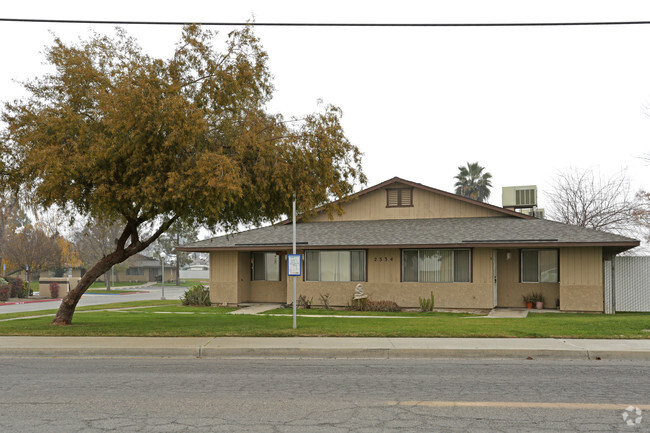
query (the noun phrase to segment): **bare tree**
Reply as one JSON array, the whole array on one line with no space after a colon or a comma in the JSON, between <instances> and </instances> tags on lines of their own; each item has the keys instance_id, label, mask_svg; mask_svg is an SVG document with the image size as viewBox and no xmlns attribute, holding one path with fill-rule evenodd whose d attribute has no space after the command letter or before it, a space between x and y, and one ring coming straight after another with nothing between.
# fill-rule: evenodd
<instances>
[{"instance_id":1,"label":"bare tree","mask_svg":"<svg viewBox=\"0 0 650 433\"><path fill-rule=\"evenodd\" d=\"M640 204L639 209L635 213L635 217L639 225L643 228L644 232L643 235L646 241L650 243L650 192L641 190L637 194L637 198Z\"/></svg>"},{"instance_id":2,"label":"bare tree","mask_svg":"<svg viewBox=\"0 0 650 433\"><path fill-rule=\"evenodd\" d=\"M74 233L73 239L81 260L84 266L91 266L99 260L111 253L114 249L123 229L119 223L109 224L101 224L94 221L89 221ZM110 269L104 273L104 279L108 291L111 287Z\"/></svg>"},{"instance_id":3,"label":"bare tree","mask_svg":"<svg viewBox=\"0 0 650 433\"><path fill-rule=\"evenodd\" d=\"M549 195L551 203L549 210L549 215L551 219L570 224L588 228L613 232L620 234L627 235L633 234L638 227L637 214L642 207L641 203L631 190L630 183L625 171L620 172L607 179L603 179L591 170L584 170L570 169L559 174L553 185Z\"/></svg>"},{"instance_id":4,"label":"bare tree","mask_svg":"<svg viewBox=\"0 0 650 433\"><path fill-rule=\"evenodd\" d=\"M27 270L28 280L31 280L31 273L61 266L61 249L58 240L58 236L48 236L39 226L27 225L20 232L12 234L9 238L6 243L7 250L5 254L8 261L16 268Z\"/></svg>"},{"instance_id":5,"label":"bare tree","mask_svg":"<svg viewBox=\"0 0 650 433\"><path fill-rule=\"evenodd\" d=\"M6 255L9 240L15 233L19 229L29 223L29 220L21 208L18 197L8 192L0 193L0 264L7 261Z\"/></svg>"}]
</instances>

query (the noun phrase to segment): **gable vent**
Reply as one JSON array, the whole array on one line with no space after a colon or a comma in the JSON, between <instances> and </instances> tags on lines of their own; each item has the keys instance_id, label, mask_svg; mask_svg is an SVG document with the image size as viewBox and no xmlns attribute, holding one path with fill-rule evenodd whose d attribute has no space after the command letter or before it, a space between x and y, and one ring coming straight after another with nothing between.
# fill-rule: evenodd
<instances>
[{"instance_id":1,"label":"gable vent","mask_svg":"<svg viewBox=\"0 0 650 433\"><path fill-rule=\"evenodd\" d=\"M386 190L387 194L387 207L408 207L413 206L413 200L412 196L413 188L392 188Z\"/></svg>"}]
</instances>

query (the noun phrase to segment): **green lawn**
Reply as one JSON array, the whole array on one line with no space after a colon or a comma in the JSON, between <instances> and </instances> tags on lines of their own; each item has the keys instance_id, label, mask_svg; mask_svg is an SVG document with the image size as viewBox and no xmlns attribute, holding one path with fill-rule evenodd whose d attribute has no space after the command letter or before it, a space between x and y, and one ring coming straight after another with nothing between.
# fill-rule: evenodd
<instances>
[{"instance_id":1,"label":"green lawn","mask_svg":"<svg viewBox=\"0 0 650 433\"><path fill-rule=\"evenodd\" d=\"M165 282L165 286L168 287L191 287L198 284L208 284L208 280L180 280L180 285L176 285L175 281L173 282ZM161 282L154 285L159 287L162 286Z\"/></svg>"},{"instance_id":2,"label":"green lawn","mask_svg":"<svg viewBox=\"0 0 650 433\"><path fill-rule=\"evenodd\" d=\"M178 301L160 300L148 300L146 301L135 301L105 304L79 307L77 307L76 311L93 311L106 309L123 308L139 307L154 306L158 305L163 306L171 306ZM44 310L1 314L2 310L0 307L0 320L18 317L25 317L42 315L53 314L57 313L57 309L52 309Z\"/></svg>"},{"instance_id":3,"label":"green lawn","mask_svg":"<svg viewBox=\"0 0 650 433\"><path fill-rule=\"evenodd\" d=\"M358 318L298 317L298 330L292 330L292 317L233 315L224 314L232 309L216 307L184 307L180 305L157 306L153 308L145 308L119 312L95 312L76 314L71 327L51 327L49 317L0 322L0 335L58 335L81 336L325 336L372 337L490 337L625 338L645 339L650 337L650 314L637 314L627 313L614 315L578 314L531 314L525 319L492 319L453 313L410 313L410 318ZM114 304L118 309L125 304Z\"/></svg>"},{"instance_id":4,"label":"green lawn","mask_svg":"<svg viewBox=\"0 0 650 433\"><path fill-rule=\"evenodd\" d=\"M100 289L94 288L90 288L83 294L112 294L133 293L137 293L137 290L126 290L112 289L109 291L104 288Z\"/></svg>"}]
</instances>

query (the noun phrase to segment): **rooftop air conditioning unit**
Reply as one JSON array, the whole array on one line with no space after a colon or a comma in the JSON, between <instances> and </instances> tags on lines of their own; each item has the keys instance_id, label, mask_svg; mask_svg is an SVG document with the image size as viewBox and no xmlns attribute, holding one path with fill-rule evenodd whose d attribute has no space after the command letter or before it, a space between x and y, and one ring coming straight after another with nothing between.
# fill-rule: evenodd
<instances>
[{"instance_id":1,"label":"rooftop air conditioning unit","mask_svg":"<svg viewBox=\"0 0 650 433\"><path fill-rule=\"evenodd\" d=\"M505 208L531 208L537 206L537 188L535 185L525 186L502 187L502 206Z\"/></svg>"}]
</instances>

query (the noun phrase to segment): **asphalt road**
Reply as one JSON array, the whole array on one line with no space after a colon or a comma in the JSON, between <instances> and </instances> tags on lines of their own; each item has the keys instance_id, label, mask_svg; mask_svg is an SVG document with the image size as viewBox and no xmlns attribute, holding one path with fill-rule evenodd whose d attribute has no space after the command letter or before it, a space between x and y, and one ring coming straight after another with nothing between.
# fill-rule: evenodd
<instances>
[{"instance_id":1,"label":"asphalt road","mask_svg":"<svg viewBox=\"0 0 650 433\"><path fill-rule=\"evenodd\" d=\"M132 431L155 432L431 432L586 432L603 431L638 432L650 430L650 363L592 361L568 362L533 361L317 360L259 360L237 359L220 360L130 359L8 359L0 359L0 432L123 432ZM638 424L629 427L622 416L627 405L641 406L648 414L632 412L628 419L640 419Z\"/></svg>"},{"instance_id":2,"label":"asphalt road","mask_svg":"<svg viewBox=\"0 0 650 433\"><path fill-rule=\"evenodd\" d=\"M162 293L162 286L149 286L139 289L147 293L112 294L108 295L98 294L83 294L78 306L101 305L101 304L161 299ZM58 309L61 301L46 301L44 302L36 302L20 304L4 305L0 305L0 314L31 311L38 311L52 309ZM165 286L165 299L178 300L187 291L187 287ZM138 290L134 288L134 292Z\"/></svg>"}]
</instances>

